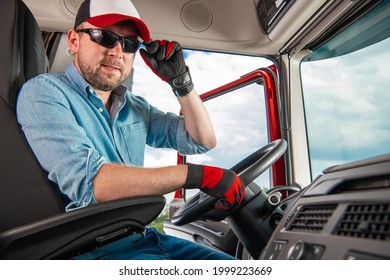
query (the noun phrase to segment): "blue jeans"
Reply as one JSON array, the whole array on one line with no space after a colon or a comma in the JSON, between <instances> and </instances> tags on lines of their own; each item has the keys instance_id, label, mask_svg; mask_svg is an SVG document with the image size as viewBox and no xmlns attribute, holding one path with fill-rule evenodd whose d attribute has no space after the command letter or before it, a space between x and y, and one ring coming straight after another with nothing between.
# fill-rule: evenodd
<instances>
[{"instance_id":1,"label":"blue jeans","mask_svg":"<svg viewBox=\"0 0 390 280\"><path fill-rule=\"evenodd\" d=\"M146 228L145 232L141 233L137 233L108 245L102 247L86 253L71 258L78 260L85 259L130 260L233 260L234 258L229 255L190 241L159 233L155 228Z\"/></svg>"}]
</instances>

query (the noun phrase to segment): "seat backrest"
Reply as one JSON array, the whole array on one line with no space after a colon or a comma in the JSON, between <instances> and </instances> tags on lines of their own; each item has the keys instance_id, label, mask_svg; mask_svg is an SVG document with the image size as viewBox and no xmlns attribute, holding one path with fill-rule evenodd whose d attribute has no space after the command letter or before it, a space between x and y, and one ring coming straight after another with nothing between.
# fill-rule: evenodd
<instances>
[{"instance_id":1,"label":"seat backrest","mask_svg":"<svg viewBox=\"0 0 390 280\"><path fill-rule=\"evenodd\" d=\"M48 67L47 58L40 30L31 12L21 0L1 0L0 17L2 21L0 30L3 37L0 41L0 63L1 67L0 78L0 160L0 232L63 212L64 208L64 203L56 190L47 179L47 174L43 171L32 152L19 126L15 113L17 95L20 88L25 81L39 74L47 71Z\"/></svg>"}]
</instances>

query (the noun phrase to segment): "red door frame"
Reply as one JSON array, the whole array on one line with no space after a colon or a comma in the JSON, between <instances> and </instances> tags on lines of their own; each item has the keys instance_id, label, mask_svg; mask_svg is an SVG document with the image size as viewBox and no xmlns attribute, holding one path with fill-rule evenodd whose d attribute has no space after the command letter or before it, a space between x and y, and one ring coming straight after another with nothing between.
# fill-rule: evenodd
<instances>
[{"instance_id":1,"label":"red door frame","mask_svg":"<svg viewBox=\"0 0 390 280\"><path fill-rule=\"evenodd\" d=\"M238 79L200 95L200 97L204 102L211 99L215 98L255 82L263 84L265 92L265 100L267 112L267 119L269 142L276 140L281 138L281 128L279 116L278 95L278 90L277 86L278 84L276 76L276 67L273 65L266 68L261 68L247 74ZM278 186L286 184L285 167L283 156L271 167L271 186ZM186 164L186 156L183 156L178 153L177 164ZM183 198L183 190L178 190L175 194L174 198Z\"/></svg>"}]
</instances>

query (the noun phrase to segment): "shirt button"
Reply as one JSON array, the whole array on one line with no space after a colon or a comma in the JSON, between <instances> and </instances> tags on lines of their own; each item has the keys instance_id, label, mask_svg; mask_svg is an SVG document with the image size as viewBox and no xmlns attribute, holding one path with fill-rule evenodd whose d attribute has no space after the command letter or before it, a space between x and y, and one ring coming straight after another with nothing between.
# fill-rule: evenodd
<instances>
[{"instance_id":1,"label":"shirt button","mask_svg":"<svg viewBox=\"0 0 390 280\"><path fill-rule=\"evenodd\" d=\"M103 112L103 108L98 108L98 110L101 114Z\"/></svg>"}]
</instances>

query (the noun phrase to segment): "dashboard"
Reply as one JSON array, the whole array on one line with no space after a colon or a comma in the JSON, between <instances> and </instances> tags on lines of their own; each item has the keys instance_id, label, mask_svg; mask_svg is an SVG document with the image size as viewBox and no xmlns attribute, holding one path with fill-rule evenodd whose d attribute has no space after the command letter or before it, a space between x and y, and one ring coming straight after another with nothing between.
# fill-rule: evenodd
<instances>
[{"instance_id":1,"label":"dashboard","mask_svg":"<svg viewBox=\"0 0 390 280\"><path fill-rule=\"evenodd\" d=\"M345 259L390 259L390 155L382 156L328 168L297 196L294 201L290 203L284 215L261 254L260 259L296 260L301 259L326 259L330 260Z\"/></svg>"}]
</instances>

